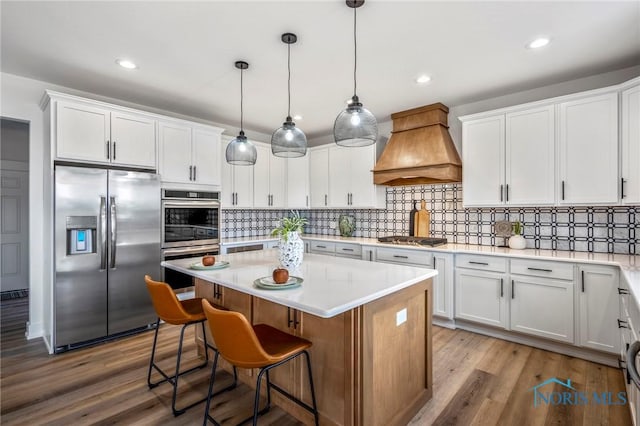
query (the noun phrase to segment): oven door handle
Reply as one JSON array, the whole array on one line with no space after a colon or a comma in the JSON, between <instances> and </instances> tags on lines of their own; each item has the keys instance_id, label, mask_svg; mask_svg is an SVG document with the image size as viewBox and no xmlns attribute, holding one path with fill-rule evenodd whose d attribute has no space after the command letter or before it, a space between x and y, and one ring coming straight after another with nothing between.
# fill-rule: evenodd
<instances>
[{"instance_id":1,"label":"oven door handle","mask_svg":"<svg viewBox=\"0 0 640 426\"><path fill-rule=\"evenodd\" d=\"M220 202L218 201L166 201L166 200L162 203L164 208L181 208L186 207L207 208L216 208L220 207Z\"/></svg>"},{"instance_id":2,"label":"oven door handle","mask_svg":"<svg viewBox=\"0 0 640 426\"><path fill-rule=\"evenodd\" d=\"M204 246L200 246L196 247L188 248L163 249L163 257L178 255L187 254L192 254L203 253L213 251L219 251L219 245L208 245Z\"/></svg>"}]
</instances>

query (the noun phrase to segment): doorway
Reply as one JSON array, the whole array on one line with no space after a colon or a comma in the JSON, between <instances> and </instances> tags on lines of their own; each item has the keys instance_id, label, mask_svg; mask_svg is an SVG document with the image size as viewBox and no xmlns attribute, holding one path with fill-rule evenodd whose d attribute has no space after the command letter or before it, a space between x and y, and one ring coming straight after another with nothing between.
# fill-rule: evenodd
<instances>
[{"instance_id":1,"label":"doorway","mask_svg":"<svg viewBox=\"0 0 640 426\"><path fill-rule=\"evenodd\" d=\"M0 296L2 300L28 296L29 282L29 154L29 123L0 117Z\"/></svg>"}]
</instances>

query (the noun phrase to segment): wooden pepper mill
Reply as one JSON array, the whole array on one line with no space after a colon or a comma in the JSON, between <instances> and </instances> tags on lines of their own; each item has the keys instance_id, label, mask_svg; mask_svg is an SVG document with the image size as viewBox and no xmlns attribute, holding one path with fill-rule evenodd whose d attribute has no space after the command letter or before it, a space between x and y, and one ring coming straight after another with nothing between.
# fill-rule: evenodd
<instances>
[{"instance_id":1,"label":"wooden pepper mill","mask_svg":"<svg viewBox=\"0 0 640 426\"><path fill-rule=\"evenodd\" d=\"M421 207L415 215L414 232L414 236L419 237L429 237L429 231L430 215L426 208L426 201L421 199Z\"/></svg>"}]
</instances>

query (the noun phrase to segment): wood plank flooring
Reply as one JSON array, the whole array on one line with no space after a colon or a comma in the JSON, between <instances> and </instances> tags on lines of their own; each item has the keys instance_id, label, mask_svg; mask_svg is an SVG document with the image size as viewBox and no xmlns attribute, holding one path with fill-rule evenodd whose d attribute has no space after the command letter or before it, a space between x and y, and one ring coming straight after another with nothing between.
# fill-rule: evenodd
<instances>
[{"instance_id":1,"label":"wood plank flooring","mask_svg":"<svg viewBox=\"0 0 640 426\"><path fill-rule=\"evenodd\" d=\"M171 387L167 383L149 391L145 382L153 335L151 331L112 342L53 356L48 355L41 339L27 341L24 336L28 305L27 298L1 301L0 358L0 424L5 425L28 425L41 424L64 425L105 424L175 425L202 424L204 404L196 406L177 418L170 413ZM409 425L631 425L628 407L595 405L569 406L533 405L532 387L549 378L570 379L577 390L617 393L624 390L623 374L619 370L586 361L464 331L433 327L433 372L434 390L433 397L414 418ZM248 386L241 386L216 398L212 412L223 425L234 424L251 413L253 392ZM210 371L209 366L182 378L178 406L205 396ZM171 371L179 331L178 327L164 326L160 333L158 352L161 365ZM276 407L260 419L260 425L296 425L301 424ZM185 366L197 363L192 328L185 337ZM229 383L231 377L225 373L218 373L219 382ZM562 392L561 387L555 383L544 390Z\"/></svg>"}]
</instances>

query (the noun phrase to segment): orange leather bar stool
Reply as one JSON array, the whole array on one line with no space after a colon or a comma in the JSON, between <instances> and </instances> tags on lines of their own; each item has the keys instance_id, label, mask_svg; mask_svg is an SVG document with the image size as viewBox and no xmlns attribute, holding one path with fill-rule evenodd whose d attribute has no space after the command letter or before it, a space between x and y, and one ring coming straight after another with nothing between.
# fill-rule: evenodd
<instances>
[{"instance_id":1,"label":"orange leather bar stool","mask_svg":"<svg viewBox=\"0 0 640 426\"><path fill-rule=\"evenodd\" d=\"M243 314L236 312L226 311L215 308L206 300L202 300L203 309L208 320L209 327L218 347L219 352L215 353L205 411L204 424L206 426L209 420L218 425L217 421L209 414L211 399L216 395L212 393L219 354L236 368L259 368L255 395L253 416L246 419L241 424L252 419L253 425L257 425L258 416L270 410L271 396L270 392L272 388L309 411L314 415L316 426L319 420L309 355L307 349L313 345L307 340L286 333L264 324L252 326ZM296 358L303 354L305 355L309 378L313 407L296 398L285 390L270 382L269 375L270 370ZM262 376L266 374L267 385L267 402L265 407L259 411L259 400Z\"/></svg>"},{"instance_id":2,"label":"orange leather bar stool","mask_svg":"<svg viewBox=\"0 0 640 426\"><path fill-rule=\"evenodd\" d=\"M176 400L179 377L183 375L205 367L209 360L208 350L205 350L205 362L180 373L180 365L184 333L187 326L201 323L205 348L210 348L215 351L217 358L217 349L207 342L204 324L206 319L202 306L202 298L197 298L180 301L167 283L152 280L150 276L146 275L145 281L158 317L156 324L153 345L148 372L147 381L149 388L151 389L166 381L173 385L172 410L175 417L182 414L188 409L206 400L206 397L181 409L176 409ZM169 377L154 361L158 335L161 320L168 324L177 325L182 325L178 348L175 374ZM164 377L159 382L151 383L151 376L153 368ZM234 383L220 392L235 388L237 381L237 375L234 368Z\"/></svg>"}]
</instances>

